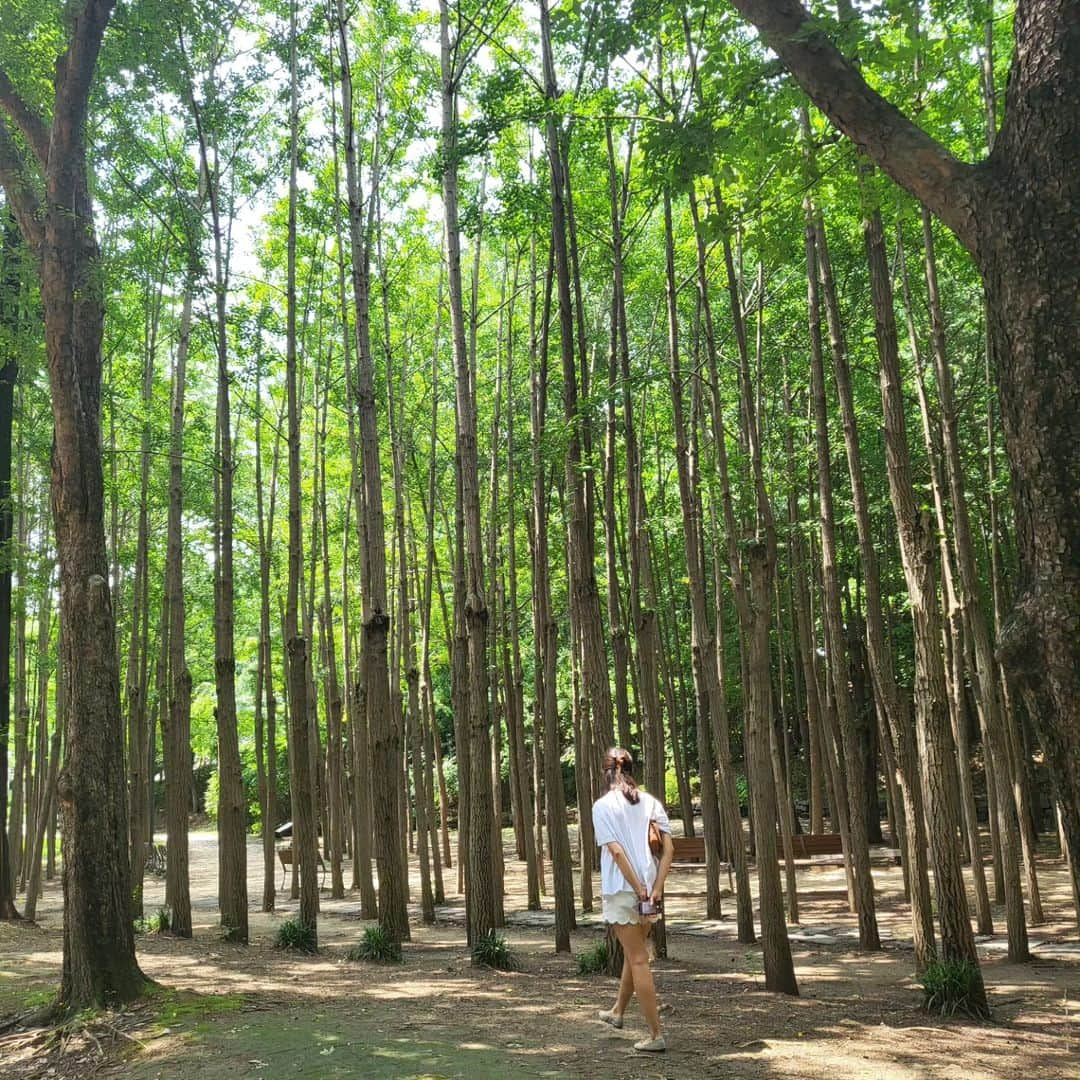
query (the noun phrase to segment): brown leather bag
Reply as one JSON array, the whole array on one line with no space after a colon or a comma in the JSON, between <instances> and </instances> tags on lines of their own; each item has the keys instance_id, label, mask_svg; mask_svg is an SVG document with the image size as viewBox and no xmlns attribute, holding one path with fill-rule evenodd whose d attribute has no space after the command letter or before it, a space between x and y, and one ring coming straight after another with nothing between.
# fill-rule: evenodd
<instances>
[{"instance_id":1,"label":"brown leather bag","mask_svg":"<svg viewBox=\"0 0 1080 1080\"><path fill-rule=\"evenodd\" d=\"M650 820L649 824L648 839L649 847L651 852L654 857L658 858L662 855L663 849L663 838L662 833L655 820Z\"/></svg>"}]
</instances>

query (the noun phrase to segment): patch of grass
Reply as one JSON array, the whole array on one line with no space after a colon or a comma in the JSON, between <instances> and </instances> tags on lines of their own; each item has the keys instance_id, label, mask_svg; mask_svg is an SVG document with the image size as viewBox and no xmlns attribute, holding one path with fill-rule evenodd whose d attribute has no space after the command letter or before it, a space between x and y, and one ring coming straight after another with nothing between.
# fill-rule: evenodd
<instances>
[{"instance_id":1,"label":"patch of grass","mask_svg":"<svg viewBox=\"0 0 1080 1080\"><path fill-rule=\"evenodd\" d=\"M144 916L134 921L134 929L137 934L160 934L169 932L171 928L171 913L169 908L161 906L154 915Z\"/></svg>"},{"instance_id":2,"label":"patch of grass","mask_svg":"<svg viewBox=\"0 0 1080 1080\"><path fill-rule=\"evenodd\" d=\"M512 971L520 970L521 966L519 959L509 947L505 939L492 930L480 938L474 945L472 951L472 961L475 966L486 966L497 970Z\"/></svg>"},{"instance_id":3,"label":"patch of grass","mask_svg":"<svg viewBox=\"0 0 1080 1080\"><path fill-rule=\"evenodd\" d=\"M609 961L609 952L607 942L602 940L578 953L578 973L582 975L592 975L606 973Z\"/></svg>"},{"instance_id":4,"label":"patch of grass","mask_svg":"<svg viewBox=\"0 0 1080 1080\"><path fill-rule=\"evenodd\" d=\"M743 963L743 969L744 973L752 975L760 975L764 973L763 956L757 952L748 952L744 954Z\"/></svg>"},{"instance_id":5,"label":"patch of grass","mask_svg":"<svg viewBox=\"0 0 1080 1080\"><path fill-rule=\"evenodd\" d=\"M275 944L277 948L286 949L310 954L317 952L317 937L315 928L302 923L297 918L283 922L276 935Z\"/></svg>"},{"instance_id":6,"label":"patch of grass","mask_svg":"<svg viewBox=\"0 0 1080 1080\"><path fill-rule=\"evenodd\" d=\"M152 986L146 995L155 1001L155 1025L158 1031L182 1028L195 1031L203 1030L207 1021L218 1015L240 1011L247 1003L247 996L240 994L205 994L157 986Z\"/></svg>"},{"instance_id":7,"label":"patch of grass","mask_svg":"<svg viewBox=\"0 0 1080 1080\"><path fill-rule=\"evenodd\" d=\"M977 966L966 959L933 960L918 977L923 990L923 1006L926 1011L950 1017L960 1013L974 1019L988 1018L988 1011L979 999L983 997L981 974Z\"/></svg>"},{"instance_id":8,"label":"patch of grass","mask_svg":"<svg viewBox=\"0 0 1080 1080\"><path fill-rule=\"evenodd\" d=\"M379 925L366 928L359 943L349 949L346 955L350 961L364 961L386 963L401 963L403 959L401 944L390 936Z\"/></svg>"}]
</instances>

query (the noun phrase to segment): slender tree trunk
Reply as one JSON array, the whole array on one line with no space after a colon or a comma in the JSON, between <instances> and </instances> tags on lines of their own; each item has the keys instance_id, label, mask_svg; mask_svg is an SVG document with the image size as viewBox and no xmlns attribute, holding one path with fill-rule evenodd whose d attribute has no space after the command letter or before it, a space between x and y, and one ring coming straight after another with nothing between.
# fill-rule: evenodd
<instances>
[{"instance_id":1,"label":"slender tree trunk","mask_svg":"<svg viewBox=\"0 0 1080 1080\"><path fill-rule=\"evenodd\" d=\"M298 397L296 301L296 237L298 148L297 16L295 0L290 5L290 155L287 246L286 359L288 498L288 574L284 634L287 666L292 816L293 820L292 843L294 873L299 873L299 920L316 941L319 908L316 823L309 736L310 717L307 693L307 643L301 631L299 606L303 572L302 561L300 406Z\"/></svg>"},{"instance_id":2,"label":"slender tree trunk","mask_svg":"<svg viewBox=\"0 0 1080 1080\"><path fill-rule=\"evenodd\" d=\"M547 813L548 847L552 869L555 907L555 943L557 952L570 952L570 932L575 928L574 889L562 772L557 690L558 626L552 613L550 562L548 543L548 475L542 452L546 421L547 399L547 364L554 251L549 251L543 303L539 317L537 312L535 242L532 257L530 372L532 387L533 553L533 622L536 653L536 701L543 731L544 796Z\"/></svg>"},{"instance_id":3,"label":"slender tree trunk","mask_svg":"<svg viewBox=\"0 0 1080 1080\"><path fill-rule=\"evenodd\" d=\"M491 759L487 640L489 614L485 592L477 442L476 394L466 346L458 212L457 86L463 72L457 67L460 41L451 42L448 4L441 0L442 112L443 193L455 383L457 459L460 481L460 511L464 524L462 561L465 569L464 618L466 634L466 671L468 681L467 744L458 744L459 774L467 754L468 788L468 872L465 877L468 940L472 944L495 927L498 901L494 869L492 792L490 781Z\"/></svg>"},{"instance_id":4,"label":"slender tree trunk","mask_svg":"<svg viewBox=\"0 0 1080 1080\"><path fill-rule=\"evenodd\" d=\"M943 600L949 633L944 641L951 644L950 667L946 668L953 736L957 752L959 803L963 816L975 890L977 926L980 934L993 933L992 917L981 854L972 782L965 701L964 658L964 613L955 591L942 488L939 445L926 397L922 354L917 337L905 263L901 249L900 264L902 285L910 342L916 366L916 382L926 448L931 467L931 477L941 556Z\"/></svg>"},{"instance_id":5,"label":"slender tree trunk","mask_svg":"<svg viewBox=\"0 0 1080 1080\"><path fill-rule=\"evenodd\" d=\"M568 428L565 476L568 517L568 570L571 609L577 614L582 642L582 691L592 724L594 753L598 755L614 741L610 683L594 563L594 541L583 473L582 441L584 424L579 403L570 253L568 246L567 205L568 176L556 114L551 110L546 121L545 134L551 182L552 239L557 287L563 381L564 416ZM553 102L558 98L548 3L540 0L541 47L545 98ZM585 793L589 803L597 792L590 791Z\"/></svg>"},{"instance_id":6,"label":"slender tree trunk","mask_svg":"<svg viewBox=\"0 0 1080 1080\"><path fill-rule=\"evenodd\" d=\"M277 824L277 767L276 698L270 623L271 558L270 539L273 534L280 448L280 437L275 433L272 459L268 513L265 509L262 463L262 415L264 406L261 394L262 358L261 349L256 361L255 404L255 480L260 583L260 623L256 694L256 744L257 764L260 774L259 789L264 870L262 908L264 912L274 912L276 901L275 829ZM262 721L265 702L265 727Z\"/></svg>"},{"instance_id":7,"label":"slender tree trunk","mask_svg":"<svg viewBox=\"0 0 1080 1080\"><path fill-rule=\"evenodd\" d=\"M880 946L874 903L873 881L870 869L866 812L865 770L859 745L854 704L850 694L844 636L834 518L832 480L818 286L819 273L811 203L805 202L808 303L810 322L812 393L815 421L821 538L824 615L828 667L832 678L833 699L837 709L848 790L847 806L849 827L847 833L854 876L856 909L859 925L860 947L865 950L879 950Z\"/></svg>"},{"instance_id":8,"label":"slender tree trunk","mask_svg":"<svg viewBox=\"0 0 1080 1080\"><path fill-rule=\"evenodd\" d=\"M691 449L683 402L683 376L679 355L679 336L671 198L666 189L663 196L666 262L666 293L668 328L668 351L671 397L674 420L675 448L691 606L691 652L697 704L697 730L703 830L706 844L706 912L709 919L720 919L719 864L722 847L730 849L732 845L730 826L726 844L721 844L722 822L717 796L713 750L710 744L711 730L720 728L715 718L720 690L715 676L714 647L708 622L700 536L701 523L696 455Z\"/></svg>"},{"instance_id":9,"label":"slender tree trunk","mask_svg":"<svg viewBox=\"0 0 1080 1080\"><path fill-rule=\"evenodd\" d=\"M1032 921L1036 925L1044 922L1033 856L1026 834L1018 825L1026 809L1016 774L1015 740L1009 738L1010 724L1004 708L988 623L980 598L980 590L960 456L952 376L947 359L944 320L938 286L933 232L929 212L924 209L922 217L926 275L932 332L932 353L942 413L942 432L946 470L953 507L954 542L961 599L974 648L977 684L986 724L986 733L995 764L994 776L997 792L1005 882L1006 916L1010 960L1028 959L1027 935L1019 876L1019 855L1022 848L1028 881Z\"/></svg>"},{"instance_id":10,"label":"slender tree trunk","mask_svg":"<svg viewBox=\"0 0 1080 1080\"><path fill-rule=\"evenodd\" d=\"M519 258L515 268L507 317L508 329L506 345L507 369L506 445L508 600L508 643L504 634L503 642L505 681L511 701L508 720L512 741L511 762L516 774L526 870L527 904L529 910L539 910L541 881L534 823L534 811L525 739L524 704L524 677L521 653L518 596L517 549L517 494L515 488L515 432L516 404L514 374L515 333L514 318L514 300L517 290Z\"/></svg>"},{"instance_id":11,"label":"slender tree trunk","mask_svg":"<svg viewBox=\"0 0 1080 1080\"><path fill-rule=\"evenodd\" d=\"M366 230L360 194L352 100L352 84L347 45L347 28L343 2L338 5L339 48L341 59L346 176L348 192L358 368L356 393L363 490L362 538L363 558L363 634L364 685L371 757L371 791L374 805L380 809L373 821L378 880L380 926L395 940L408 939L407 876L400 841L405 822L400 819L399 786L403 782L401 721L391 713L388 649L391 619L388 601L378 417L369 321L371 207L379 181L379 161L373 162Z\"/></svg>"},{"instance_id":12,"label":"slender tree trunk","mask_svg":"<svg viewBox=\"0 0 1080 1080\"><path fill-rule=\"evenodd\" d=\"M865 224L880 369L881 396L885 420L887 474L915 630L916 685L915 696L924 795L927 800L929 834L942 947L942 959L964 960L978 967L961 867L961 855L954 800L947 786L948 762L954 758L948 714L945 674L940 647L940 616L933 570L932 526L927 513L918 511L912 482L891 285L879 214L871 214ZM985 996L980 977L969 998L973 1008L985 1009Z\"/></svg>"},{"instance_id":13,"label":"slender tree trunk","mask_svg":"<svg viewBox=\"0 0 1080 1080\"><path fill-rule=\"evenodd\" d=\"M0 246L0 395L0 921L18 920L7 826L9 768L8 743L11 714L11 650L12 588L14 553L12 549L13 519L11 472L15 387L19 371L14 346L19 328L18 303L21 292L18 255L21 245L16 223L7 211L2 220Z\"/></svg>"},{"instance_id":14,"label":"slender tree trunk","mask_svg":"<svg viewBox=\"0 0 1080 1080\"><path fill-rule=\"evenodd\" d=\"M170 436L169 497L166 564L166 592L168 664L168 705L161 714L165 782L166 826L166 899L172 933L190 938L192 931L189 873L188 825L191 796L190 712L192 679L186 663L185 638L185 601L183 589L183 439L188 356L193 315L194 267L190 267L183 302L173 373Z\"/></svg>"}]
</instances>

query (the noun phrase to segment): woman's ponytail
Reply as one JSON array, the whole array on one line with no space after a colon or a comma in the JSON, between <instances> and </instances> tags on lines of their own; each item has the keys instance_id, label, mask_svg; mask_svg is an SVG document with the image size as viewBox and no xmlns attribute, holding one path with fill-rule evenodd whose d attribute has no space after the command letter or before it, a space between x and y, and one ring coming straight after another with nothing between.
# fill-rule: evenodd
<instances>
[{"instance_id":1,"label":"woman's ponytail","mask_svg":"<svg viewBox=\"0 0 1080 1080\"><path fill-rule=\"evenodd\" d=\"M604 755L602 766L604 777L609 789L614 788L620 790L630 804L637 804L640 796L632 772L634 763L631 754L623 748L612 748Z\"/></svg>"}]
</instances>

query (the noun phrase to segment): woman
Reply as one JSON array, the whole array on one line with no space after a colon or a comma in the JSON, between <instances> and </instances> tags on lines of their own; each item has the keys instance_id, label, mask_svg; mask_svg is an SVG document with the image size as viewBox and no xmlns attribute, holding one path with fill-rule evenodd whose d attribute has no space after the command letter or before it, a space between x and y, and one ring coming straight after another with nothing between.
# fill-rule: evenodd
<instances>
[{"instance_id":1,"label":"woman","mask_svg":"<svg viewBox=\"0 0 1080 1080\"><path fill-rule=\"evenodd\" d=\"M604 756L602 767L608 791L593 804L592 815L596 843L600 846L603 914L605 922L612 926L625 955L617 999L613 1009L600 1012L598 1018L616 1028L623 1028L623 1016L632 995L636 994L651 1036L634 1044L634 1050L658 1052L667 1050L659 1020L655 988L650 966L646 941L655 915L641 915L639 905L642 901L659 905L674 852L668 817L661 802L646 792L639 791L633 777L633 759L628 751L615 747ZM663 848L658 867L649 846L650 822L655 822L662 836Z\"/></svg>"}]
</instances>

